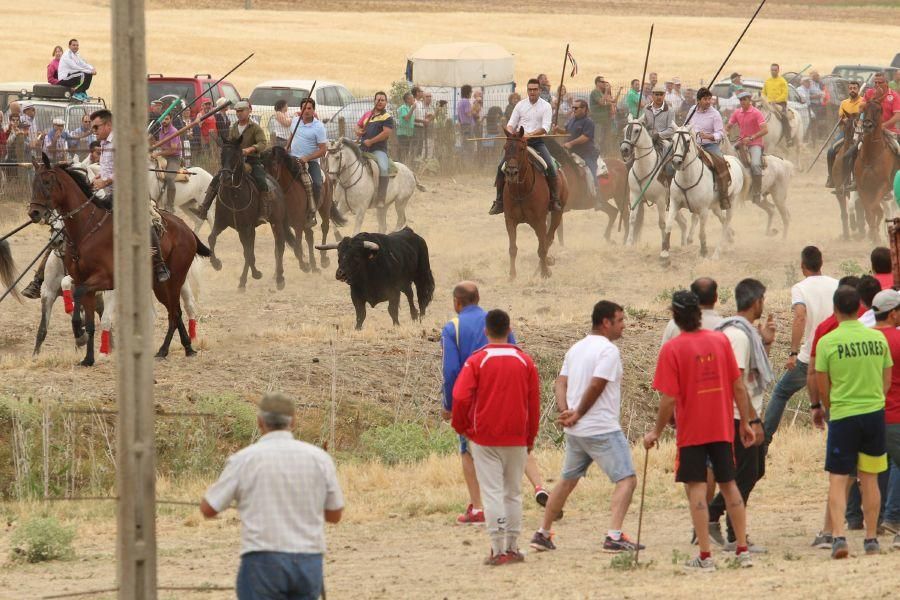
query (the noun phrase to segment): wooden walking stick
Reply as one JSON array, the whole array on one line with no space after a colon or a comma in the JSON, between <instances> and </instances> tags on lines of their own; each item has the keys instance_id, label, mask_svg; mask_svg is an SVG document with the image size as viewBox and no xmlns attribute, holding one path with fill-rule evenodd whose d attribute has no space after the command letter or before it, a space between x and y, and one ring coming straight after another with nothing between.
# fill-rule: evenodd
<instances>
[{"instance_id":1,"label":"wooden walking stick","mask_svg":"<svg viewBox=\"0 0 900 600\"><path fill-rule=\"evenodd\" d=\"M642 526L642 521L644 505L648 463L649 461L649 448L645 448L645 456L641 486L641 494L639 508L639 515L635 554L635 565L638 564L640 545Z\"/></svg>"}]
</instances>

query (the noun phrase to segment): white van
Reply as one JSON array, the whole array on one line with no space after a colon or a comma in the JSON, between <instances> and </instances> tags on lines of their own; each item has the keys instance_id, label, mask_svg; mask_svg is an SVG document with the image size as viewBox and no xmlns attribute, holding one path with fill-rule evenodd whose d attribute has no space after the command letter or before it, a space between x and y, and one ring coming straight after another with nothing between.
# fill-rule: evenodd
<instances>
[{"instance_id":1,"label":"white van","mask_svg":"<svg viewBox=\"0 0 900 600\"><path fill-rule=\"evenodd\" d=\"M255 87L249 98L254 112L260 116L260 124L269 132L273 129L270 125L274 111L274 106L277 101L283 99L287 101L289 108L289 112L293 114L299 107L302 100L308 96L314 80L269 80L261 83ZM316 110L318 117L322 122L327 124L331 118L347 104L354 101L353 95L340 83L322 80L318 80L313 97L316 103Z\"/></svg>"}]
</instances>

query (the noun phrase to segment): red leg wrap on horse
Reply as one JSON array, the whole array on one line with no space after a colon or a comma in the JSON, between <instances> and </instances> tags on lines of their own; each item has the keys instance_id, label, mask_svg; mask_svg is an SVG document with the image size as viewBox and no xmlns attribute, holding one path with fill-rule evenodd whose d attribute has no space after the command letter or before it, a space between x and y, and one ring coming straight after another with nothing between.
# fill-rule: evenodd
<instances>
[{"instance_id":1,"label":"red leg wrap on horse","mask_svg":"<svg viewBox=\"0 0 900 600\"><path fill-rule=\"evenodd\" d=\"M63 290L63 296L65 312L68 314L72 314L74 310L74 304L71 290Z\"/></svg>"},{"instance_id":2,"label":"red leg wrap on horse","mask_svg":"<svg viewBox=\"0 0 900 600\"><path fill-rule=\"evenodd\" d=\"M110 330L103 330L101 333L101 339L99 353L108 355L110 352Z\"/></svg>"},{"instance_id":3,"label":"red leg wrap on horse","mask_svg":"<svg viewBox=\"0 0 900 600\"><path fill-rule=\"evenodd\" d=\"M197 337L197 323L195 319L190 319L188 326L189 332L189 336L191 340L195 340Z\"/></svg>"}]
</instances>

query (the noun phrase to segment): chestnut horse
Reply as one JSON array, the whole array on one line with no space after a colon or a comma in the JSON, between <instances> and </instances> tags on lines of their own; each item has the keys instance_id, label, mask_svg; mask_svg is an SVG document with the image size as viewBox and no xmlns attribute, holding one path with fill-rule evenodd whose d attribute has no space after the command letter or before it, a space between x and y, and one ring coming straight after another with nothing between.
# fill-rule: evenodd
<instances>
[{"instance_id":1,"label":"chestnut horse","mask_svg":"<svg viewBox=\"0 0 900 600\"><path fill-rule=\"evenodd\" d=\"M562 220L562 212L549 212L550 191L546 177L541 174L528 151L527 140L522 127L515 135L504 130L507 140L504 147L505 173L505 184L503 194L503 203L506 227L509 240L510 278L514 279L516 275L515 263L517 254L516 237L517 226L522 223L527 223L535 232L538 239L538 252L541 276L549 278L548 252L556 231ZM568 192L565 173L560 170L558 174L559 199L565 210ZM548 229L548 213L550 216Z\"/></svg>"},{"instance_id":2,"label":"chestnut horse","mask_svg":"<svg viewBox=\"0 0 900 600\"><path fill-rule=\"evenodd\" d=\"M868 101L861 117L863 130L861 147L855 163L854 172L860 202L863 206L871 240L876 243L880 237L879 231L884 214L881 202L887 195L890 190L895 166L895 157L888 144L882 129L882 117L881 94ZM860 224L860 232L864 231L863 224Z\"/></svg>"},{"instance_id":3,"label":"chestnut horse","mask_svg":"<svg viewBox=\"0 0 900 600\"><path fill-rule=\"evenodd\" d=\"M94 365L94 320L96 292L114 289L113 224L111 211L101 208L91 200L93 192L87 179L81 171L63 166L51 166L48 157L44 155L42 165L36 162L29 216L34 223L46 218L50 210L56 210L64 224L65 249L64 262L73 282L73 307L72 328L76 339L87 333L88 343L82 366ZM159 302L166 307L168 314L168 329L163 342L156 355L159 359L167 356L173 335L177 329L187 357L194 355L189 334L182 320L181 291L195 255L210 257L210 251L181 219L170 213L161 212L164 228L160 241L162 255L170 271L170 278L164 283L153 281L153 290Z\"/></svg>"},{"instance_id":4,"label":"chestnut horse","mask_svg":"<svg viewBox=\"0 0 900 600\"><path fill-rule=\"evenodd\" d=\"M855 129L858 117L854 115L845 119L842 128L843 138L841 144L835 152L832 168L832 179L834 183L834 193L838 201L841 215L842 229L842 236L845 240L849 239L851 221L854 229L858 229L862 224L863 219L861 203L852 203L851 208L853 214L848 213L848 201L850 194L847 188L850 182L850 162L849 157L853 150Z\"/></svg>"}]
</instances>

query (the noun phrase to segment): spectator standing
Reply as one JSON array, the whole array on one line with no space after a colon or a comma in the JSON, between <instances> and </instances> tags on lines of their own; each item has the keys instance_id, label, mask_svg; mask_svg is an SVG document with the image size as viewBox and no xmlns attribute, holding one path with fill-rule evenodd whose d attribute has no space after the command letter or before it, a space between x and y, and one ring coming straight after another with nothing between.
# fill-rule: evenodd
<instances>
[{"instance_id":1,"label":"spectator standing","mask_svg":"<svg viewBox=\"0 0 900 600\"><path fill-rule=\"evenodd\" d=\"M274 144L286 148L288 140L291 135L291 127L292 119L288 112L288 104L286 99L280 99L275 103L273 116L270 121L271 127L270 133L275 137Z\"/></svg>"},{"instance_id":2,"label":"spectator standing","mask_svg":"<svg viewBox=\"0 0 900 600\"><path fill-rule=\"evenodd\" d=\"M684 100L680 93L675 90L675 80L673 79L665 82L665 90L666 88L665 100L672 111L677 111Z\"/></svg>"},{"instance_id":3,"label":"spectator standing","mask_svg":"<svg viewBox=\"0 0 900 600\"><path fill-rule=\"evenodd\" d=\"M424 123L422 131L423 137L422 144L423 148L422 155L423 160L428 160L434 158L434 145L436 108L433 102L433 96L431 92L425 92L423 96L422 107L423 105Z\"/></svg>"},{"instance_id":4,"label":"spectator standing","mask_svg":"<svg viewBox=\"0 0 900 600\"><path fill-rule=\"evenodd\" d=\"M200 505L201 514L212 519L236 500L241 520L241 558L236 587L238 600L247 600L265 597L278 597L316 600L321 596L323 585L323 558L326 548L324 522L337 524L342 516L344 502L334 463L326 452L310 444L294 439L291 432L295 424L294 401L281 394L266 394L260 403L257 423L262 436L250 446L230 456L220 477L207 491Z\"/></svg>"},{"instance_id":5,"label":"spectator standing","mask_svg":"<svg viewBox=\"0 0 900 600\"><path fill-rule=\"evenodd\" d=\"M424 158L423 153L425 137L425 131L426 117L424 105L424 92L418 86L414 86L411 91L413 95L415 103L414 128L411 151L411 161L415 161Z\"/></svg>"},{"instance_id":6,"label":"spectator standing","mask_svg":"<svg viewBox=\"0 0 900 600\"><path fill-rule=\"evenodd\" d=\"M728 91L729 89L729 97L734 97L740 92L744 90L744 87L741 79L742 75L734 71L730 76L730 81Z\"/></svg>"},{"instance_id":7,"label":"spectator standing","mask_svg":"<svg viewBox=\"0 0 900 600\"><path fill-rule=\"evenodd\" d=\"M456 107L456 119L459 127L460 145L463 150L463 160L470 161L473 159L474 144L478 144L475 142L469 142L468 139L474 137L475 129L475 121L472 112L472 85L465 84L460 89L460 98L457 102Z\"/></svg>"},{"instance_id":8,"label":"spectator standing","mask_svg":"<svg viewBox=\"0 0 900 600\"><path fill-rule=\"evenodd\" d=\"M484 109L483 96L483 92L480 90L475 90L473 93L471 109L471 114L473 121L473 132L476 137L482 137L484 133L483 130L483 113ZM476 153L480 150L480 145L476 143L474 149Z\"/></svg>"},{"instance_id":9,"label":"spectator standing","mask_svg":"<svg viewBox=\"0 0 900 600\"><path fill-rule=\"evenodd\" d=\"M59 85L59 80L58 72L59 68L60 60L63 54L63 50L61 46L55 46L52 53L52 60L47 66L47 83L54 85Z\"/></svg>"},{"instance_id":10,"label":"spectator standing","mask_svg":"<svg viewBox=\"0 0 900 600\"><path fill-rule=\"evenodd\" d=\"M640 81L634 78L631 82L631 86L626 95L625 101L627 108L629 117L638 117L641 103L642 103L642 99L640 89Z\"/></svg>"},{"instance_id":11,"label":"spectator standing","mask_svg":"<svg viewBox=\"0 0 900 600\"><path fill-rule=\"evenodd\" d=\"M484 499L486 527L491 540L491 554L484 563L493 566L524 561L524 555L519 551L518 540L521 531L522 511L521 481L525 470L527 456L531 452L538 429L540 414L540 384L537 370L530 356L512 344L507 343L510 332L510 318L503 310L495 309L485 315L485 332L489 343L471 355L466 361L453 389L452 423L455 430L469 440L478 481Z\"/></svg>"},{"instance_id":12,"label":"spectator standing","mask_svg":"<svg viewBox=\"0 0 900 600\"><path fill-rule=\"evenodd\" d=\"M623 308L613 302L602 300L593 307L591 332L567 351L554 387L557 408L560 413L559 421L565 428L566 452L560 481L552 490L544 512L542 524L531 540L531 547L538 551L555 550L550 528L553 521L592 463L596 463L615 486L611 496L611 519L603 545L603 551L614 553L637 550L637 545L621 530L637 483L631 456L631 448L620 426L621 391L623 368L619 349L612 343L622 337L625 325Z\"/></svg>"},{"instance_id":13,"label":"spectator standing","mask_svg":"<svg viewBox=\"0 0 900 600\"><path fill-rule=\"evenodd\" d=\"M729 341L750 400L748 418L755 435L754 443L746 447L738 443L734 443L734 457L736 465L735 482L746 507L750 494L765 472L765 456L764 435L760 418L765 392L774 380L774 375L769 358L769 350L774 340L776 331L773 316L770 312L764 325L758 322L763 315L766 289L762 283L754 279L743 279L735 288L736 315L723 320L717 329L725 334ZM720 492L709 505L710 538L730 550L736 545L736 533L729 517L727 520L727 544L723 544L720 521L726 510L725 496ZM734 415L735 439L740 439L740 412L735 408ZM748 535L747 544L751 552L766 553L766 548L752 544Z\"/></svg>"},{"instance_id":14,"label":"spectator standing","mask_svg":"<svg viewBox=\"0 0 900 600\"><path fill-rule=\"evenodd\" d=\"M888 83L889 88L896 92L900 92L900 69L894 69L892 81Z\"/></svg>"},{"instance_id":15,"label":"spectator standing","mask_svg":"<svg viewBox=\"0 0 900 600\"><path fill-rule=\"evenodd\" d=\"M51 128L39 135L42 142L42 151L47 154L52 162L68 162L68 135L65 129L65 121L62 117L57 117L52 120Z\"/></svg>"},{"instance_id":16,"label":"spectator standing","mask_svg":"<svg viewBox=\"0 0 900 600\"><path fill-rule=\"evenodd\" d=\"M86 102L89 98L86 92L90 86L93 78L97 73L96 69L79 56L79 43L77 39L70 39L68 45L68 50L61 56L58 68L59 85L67 87L72 90L74 98Z\"/></svg>"},{"instance_id":17,"label":"spectator standing","mask_svg":"<svg viewBox=\"0 0 900 600\"><path fill-rule=\"evenodd\" d=\"M554 106L558 108L558 117L565 123L573 115L573 105L565 86L564 85L560 87Z\"/></svg>"},{"instance_id":18,"label":"spectator standing","mask_svg":"<svg viewBox=\"0 0 900 600\"><path fill-rule=\"evenodd\" d=\"M873 275L880 283L883 290L894 289L894 281L890 249L886 247L877 247L870 253L870 264Z\"/></svg>"},{"instance_id":19,"label":"spectator standing","mask_svg":"<svg viewBox=\"0 0 900 600\"><path fill-rule=\"evenodd\" d=\"M407 165L411 165L410 158L410 154L414 132L415 106L415 101L414 96L408 92L403 95L403 104L398 108L396 133L399 145L399 161Z\"/></svg>"},{"instance_id":20,"label":"spectator standing","mask_svg":"<svg viewBox=\"0 0 900 600\"><path fill-rule=\"evenodd\" d=\"M594 143L601 155L607 150L608 140L613 138L613 119L615 112L615 102L611 95L610 85L601 75L595 78L595 89L591 91L589 98L589 113L595 127Z\"/></svg>"},{"instance_id":21,"label":"spectator standing","mask_svg":"<svg viewBox=\"0 0 900 600\"><path fill-rule=\"evenodd\" d=\"M100 140L95 140L90 143L89 152L88 154L79 164L84 167L89 167L95 165L97 166L97 174L99 174L99 167L100 159L102 152Z\"/></svg>"},{"instance_id":22,"label":"spectator standing","mask_svg":"<svg viewBox=\"0 0 900 600\"><path fill-rule=\"evenodd\" d=\"M793 286L791 290L791 299L793 318L790 350L785 373L779 380L774 389L764 417L764 429L767 443L770 443L779 426L786 406L791 397L805 386L809 367L813 335L817 326L832 313L833 305L831 301L838 284L834 278L823 275L821 271L823 262L821 250L814 246L807 246L802 250L800 264L804 279Z\"/></svg>"},{"instance_id":23,"label":"spectator standing","mask_svg":"<svg viewBox=\"0 0 900 600\"><path fill-rule=\"evenodd\" d=\"M856 289L844 286L837 289L833 297L835 315L839 323L837 329L823 336L817 348L815 365L821 401L830 412L829 430L826 445L825 470L829 472L829 510L833 531L832 558L839 559L848 557L849 547L843 533L849 476L855 471L860 483L866 532L863 548L868 555L880 552L876 535L880 498L877 476L887 468L885 437L885 393L890 388L892 360L887 341L881 332L866 328L857 318L860 296Z\"/></svg>"},{"instance_id":24,"label":"spectator standing","mask_svg":"<svg viewBox=\"0 0 900 600\"><path fill-rule=\"evenodd\" d=\"M90 148L93 142L97 140L91 129L91 123L89 114L84 114L81 120L81 124L78 128L71 130L66 133L66 137L69 151L76 153L80 156L84 156L90 152Z\"/></svg>"},{"instance_id":25,"label":"spectator standing","mask_svg":"<svg viewBox=\"0 0 900 600\"><path fill-rule=\"evenodd\" d=\"M453 392L455 383L467 359L475 352L489 343L485 330L486 312L478 305L480 298L477 285L470 281L461 281L453 289L453 307L458 316L454 318L443 327L441 334L443 387L442 417L446 420L451 420L454 403ZM468 441L463 433L459 437L462 468L470 500L465 512L458 516L457 523L462 524L484 523L483 506L473 458ZM535 501L542 506L546 505L549 495L543 487L543 482L536 460L529 454L524 471L534 488ZM516 340L511 330L504 342L515 346Z\"/></svg>"},{"instance_id":26,"label":"spectator standing","mask_svg":"<svg viewBox=\"0 0 900 600\"><path fill-rule=\"evenodd\" d=\"M503 117L504 121L503 122L504 128L509 121L511 117L516 105L521 99L521 95L513 91L508 97L508 104L504 110Z\"/></svg>"},{"instance_id":27,"label":"spectator standing","mask_svg":"<svg viewBox=\"0 0 900 600\"><path fill-rule=\"evenodd\" d=\"M539 97L549 103L552 103L552 93L550 84L549 79L547 75L543 73L540 73L537 78L540 88Z\"/></svg>"},{"instance_id":28,"label":"spectator standing","mask_svg":"<svg viewBox=\"0 0 900 600\"><path fill-rule=\"evenodd\" d=\"M686 88L684 95L684 99L679 108L675 113L675 122L680 126L684 124L688 116L696 105L696 98L697 90L690 88Z\"/></svg>"},{"instance_id":29,"label":"spectator standing","mask_svg":"<svg viewBox=\"0 0 900 600\"><path fill-rule=\"evenodd\" d=\"M875 329L881 332L886 338L894 364L892 368L891 385L885 398L886 449L891 465L889 491L882 521L884 528L896 534L892 544L894 548L900 548L900 329L900 293L892 289L887 289L877 294L873 302L873 307L876 311L876 322Z\"/></svg>"},{"instance_id":30,"label":"spectator standing","mask_svg":"<svg viewBox=\"0 0 900 600\"><path fill-rule=\"evenodd\" d=\"M699 301L693 292L684 290L674 293L671 312L682 333L662 346L657 363L653 386L662 395L655 427L644 436L644 446L648 449L653 447L664 429L675 415L677 452L676 481L685 484L694 528L697 533L700 554L683 565L686 570L705 572L715 571L708 530L709 514L705 496L707 487L707 465L711 464L716 480L727 503L729 515L736 534L736 560L740 567L753 566L746 539L746 516L744 503L735 481L734 444L741 443L747 448L755 442L755 434L749 423L748 396L728 338L721 333L702 330ZM740 440L734 440L733 410L736 405L740 419Z\"/></svg>"}]
</instances>

